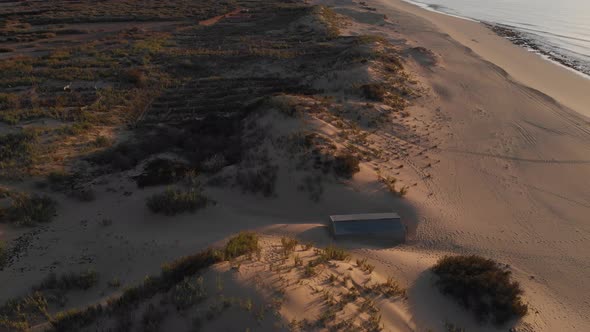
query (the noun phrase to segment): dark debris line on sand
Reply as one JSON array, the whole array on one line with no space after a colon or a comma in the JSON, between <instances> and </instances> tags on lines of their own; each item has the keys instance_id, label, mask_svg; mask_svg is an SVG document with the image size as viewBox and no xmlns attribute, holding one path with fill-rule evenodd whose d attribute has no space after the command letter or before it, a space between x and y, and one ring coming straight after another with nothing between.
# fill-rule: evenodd
<instances>
[{"instance_id":1,"label":"dark debris line on sand","mask_svg":"<svg viewBox=\"0 0 590 332\"><path fill-rule=\"evenodd\" d=\"M526 34L518 31L511 27L505 25L486 22L482 23L498 35L507 39L514 44L525 48L539 54L543 55L551 60L590 76L590 67L574 59L567 58L565 55L562 55L546 50L532 38L527 36Z\"/></svg>"}]
</instances>

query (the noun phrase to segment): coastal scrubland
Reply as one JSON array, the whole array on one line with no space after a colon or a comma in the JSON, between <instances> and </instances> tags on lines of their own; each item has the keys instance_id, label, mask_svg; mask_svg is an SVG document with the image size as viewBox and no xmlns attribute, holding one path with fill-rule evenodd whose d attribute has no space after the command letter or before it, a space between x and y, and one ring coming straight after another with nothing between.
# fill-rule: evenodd
<instances>
[{"instance_id":1,"label":"coastal scrubland","mask_svg":"<svg viewBox=\"0 0 590 332\"><path fill-rule=\"evenodd\" d=\"M536 318L556 307L548 301L545 281L514 261L528 261L526 254L507 251L522 244L504 223L493 223L471 210L450 210L449 206L469 206L489 212L485 204L471 202L482 192L461 195L479 184L478 179L499 170L512 171L521 160L505 158L492 169L465 170L457 156L496 157L519 148L509 133L489 133L486 126L503 100L471 90L466 70L481 71L482 85L504 95L526 90L446 36L406 12L390 10L378 1L361 2L276 0L188 1L82 1L18 1L0 5L0 281L6 285L0 295L0 330L112 331L223 330L401 330L461 331L466 329L530 331L554 326ZM328 214L380 212L397 210L408 229L407 244L333 240L325 227ZM518 131L530 148L536 143L524 124L515 120L494 128ZM493 139L502 140L489 151L472 151L461 146ZM523 221L529 210L518 214L517 226L533 234ZM532 101L519 109L527 110L542 105L531 91ZM510 183L509 179L498 177L487 185ZM507 242L506 248L473 246ZM454 56L443 56L448 47ZM492 198L503 197L498 189Z\"/></svg>"}]
</instances>

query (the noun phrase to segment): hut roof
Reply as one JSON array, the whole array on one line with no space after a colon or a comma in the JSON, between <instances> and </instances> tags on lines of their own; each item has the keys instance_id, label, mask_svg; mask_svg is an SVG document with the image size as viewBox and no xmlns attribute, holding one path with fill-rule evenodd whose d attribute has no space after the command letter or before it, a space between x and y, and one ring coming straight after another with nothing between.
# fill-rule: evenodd
<instances>
[{"instance_id":1,"label":"hut roof","mask_svg":"<svg viewBox=\"0 0 590 332\"><path fill-rule=\"evenodd\" d=\"M334 215L330 216L331 221L334 222L359 221L370 220L398 219L401 217L396 213L370 213L368 214L358 214L338 215Z\"/></svg>"}]
</instances>

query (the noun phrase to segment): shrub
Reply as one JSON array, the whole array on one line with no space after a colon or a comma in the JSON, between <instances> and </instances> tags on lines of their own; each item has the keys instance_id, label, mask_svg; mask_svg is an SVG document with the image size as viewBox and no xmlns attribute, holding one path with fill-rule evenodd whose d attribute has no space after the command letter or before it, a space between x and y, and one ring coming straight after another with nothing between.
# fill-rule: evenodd
<instances>
[{"instance_id":1,"label":"shrub","mask_svg":"<svg viewBox=\"0 0 590 332\"><path fill-rule=\"evenodd\" d=\"M109 146L111 144L111 140L105 136L100 135L98 136L97 136L93 143L94 146L100 148Z\"/></svg>"},{"instance_id":2,"label":"shrub","mask_svg":"<svg viewBox=\"0 0 590 332\"><path fill-rule=\"evenodd\" d=\"M329 246L320 251L320 256L317 260L318 263L322 262L326 262L332 260L342 261L346 261L350 259L350 255L343 249L333 246Z\"/></svg>"},{"instance_id":3,"label":"shrub","mask_svg":"<svg viewBox=\"0 0 590 332\"><path fill-rule=\"evenodd\" d=\"M133 69L129 69L124 72L123 75L123 81L134 85L137 87L143 87L145 86L147 82L147 78L145 74L140 69L134 68Z\"/></svg>"},{"instance_id":4,"label":"shrub","mask_svg":"<svg viewBox=\"0 0 590 332\"><path fill-rule=\"evenodd\" d=\"M157 332L159 331L163 321L167 315L164 311L157 308L152 304L150 303L148 307L145 311L142 317L142 321L143 331L150 332Z\"/></svg>"},{"instance_id":5,"label":"shrub","mask_svg":"<svg viewBox=\"0 0 590 332\"><path fill-rule=\"evenodd\" d=\"M51 326L53 331L80 331L81 328L90 324L95 320L97 316L103 312L103 307L99 304L97 305L92 305L86 308L81 310L77 309L71 309L67 311L58 313L50 319Z\"/></svg>"},{"instance_id":6,"label":"shrub","mask_svg":"<svg viewBox=\"0 0 590 332\"><path fill-rule=\"evenodd\" d=\"M391 176L385 177L380 176L380 181L384 183L387 187L391 193L395 194L396 196L403 197L406 195L409 189L409 186L403 186L398 190L396 187L397 178Z\"/></svg>"},{"instance_id":7,"label":"shrub","mask_svg":"<svg viewBox=\"0 0 590 332\"><path fill-rule=\"evenodd\" d=\"M20 298L10 299L0 307L0 326L6 326L10 331L14 330L12 328L20 327L24 328L23 331L27 331L30 329L30 325L45 320L48 316L47 310L48 306L47 301L42 293L37 292Z\"/></svg>"},{"instance_id":8,"label":"shrub","mask_svg":"<svg viewBox=\"0 0 590 332\"><path fill-rule=\"evenodd\" d=\"M37 137L34 133L26 132L22 132L20 133L11 133L3 135L0 135L0 170L23 170L20 168L27 168L31 166L33 162L35 148L34 148Z\"/></svg>"},{"instance_id":9,"label":"shrub","mask_svg":"<svg viewBox=\"0 0 590 332\"><path fill-rule=\"evenodd\" d=\"M98 280L98 274L93 269L78 273L72 272L64 274L59 277L54 273L50 273L39 285L33 287L33 290L68 290L77 289L86 290L97 284Z\"/></svg>"},{"instance_id":10,"label":"shrub","mask_svg":"<svg viewBox=\"0 0 590 332\"><path fill-rule=\"evenodd\" d=\"M364 97L370 100L382 102L384 101L387 93L387 91L383 85L381 84L375 83L371 83L373 84L366 84L361 86L361 90Z\"/></svg>"},{"instance_id":11,"label":"shrub","mask_svg":"<svg viewBox=\"0 0 590 332\"><path fill-rule=\"evenodd\" d=\"M203 285L203 277L193 278L188 277L173 287L171 294L171 302L175 305L178 310L183 310L188 308L200 302L206 298L206 294L205 289Z\"/></svg>"},{"instance_id":12,"label":"shrub","mask_svg":"<svg viewBox=\"0 0 590 332\"><path fill-rule=\"evenodd\" d=\"M6 219L20 225L26 225L30 226L35 225L38 223L43 223L50 222L56 214L56 209L57 203L49 197L44 195L13 194L11 195L12 203L5 214L9 217Z\"/></svg>"},{"instance_id":13,"label":"shrub","mask_svg":"<svg viewBox=\"0 0 590 332\"><path fill-rule=\"evenodd\" d=\"M529 308L523 302L521 296L523 292L518 282L511 280L511 272L493 260L474 255L470 256L446 256L438 261L432 270L438 277L436 284L440 291L454 299L462 306L473 311L477 319L481 321L491 321L499 325L503 324L510 320L524 316Z\"/></svg>"},{"instance_id":14,"label":"shrub","mask_svg":"<svg viewBox=\"0 0 590 332\"><path fill-rule=\"evenodd\" d=\"M108 286L112 288L119 288L121 286L121 282L120 279L119 279L115 277L107 282Z\"/></svg>"},{"instance_id":15,"label":"shrub","mask_svg":"<svg viewBox=\"0 0 590 332\"><path fill-rule=\"evenodd\" d=\"M153 186L173 183L183 178L191 169L183 163L166 159L159 158L152 161L147 164L142 174L134 178L138 186L141 188L148 186Z\"/></svg>"},{"instance_id":16,"label":"shrub","mask_svg":"<svg viewBox=\"0 0 590 332\"><path fill-rule=\"evenodd\" d=\"M154 195L148 198L146 204L151 211L158 214L162 214L170 216L185 212L193 212L206 206L208 202L207 198L202 195L199 191L193 190L181 190L167 189L165 192Z\"/></svg>"},{"instance_id":17,"label":"shrub","mask_svg":"<svg viewBox=\"0 0 590 332\"><path fill-rule=\"evenodd\" d=\"M219 171L225 167L228 163L226 159L223 154L214 154L213 156L206 160L202 162L200 168L205 172L211 173L215 173Z\"/></svg>"},{"instance_id":18,"label":"shrub","mask_svg":"<svg viewBox=\"0 0 590 332\"><path fill-rule=\"evenodd\" d=\"M76 174L70 173L62 171L54 171L48 174L47 179L50 189L54 191L60 191L71 190L75 186L76 182L80 177Z\"/></svg>"},{"instance_id":19,"label":"shrub","mask_svg":"<svg viewBox=\"0 0 590 332\"><path fill-rule=\"evenodd\" d=\"M290 253L294 251L298 243L298 240L293 238L282 237L281 239L282 251L285 256L288 256Z\"/></svg>"},{"instance_id":20,"label":"shrub","mask_svg":"<svg viewBox=\"0 0 590 332\"><path fill-rule=\"evenodd\" d=\"M335 157L333 167L335 174L340 177L347 178L351 178L356 173L360 171L359 162L358 158L351 154L347 153L348 154L342 154Z\"/></svg>"},{"instance_id":21,"label":"shrub","mask_svg":"<svg viewBox=\"0 0 590 332\"><path fill-rule=\"evenodd\" d=\"M5 242L0 240L0 270L2 270L6 264L8 259L6 247Z\"/></svg>"},{"instance_id":22,"label":"shrub","mask_svg":"<svg viewBox=\"0 0 590 332\"><path fill-rule=\"evenodd\" d=\"M257 253L260 252L259 241L258 235L252 232L241 232L236 236L230 239L226 245L224 251L225 259L231 259L247 254Z\"/></svg>"},{"instance_id":23,"label":"shrub","mask_svg":"<svg viewBox=\"0 0 590 332\"><path fill-rule=\"evenodd\" d=\"M275 191L275 185L278 174L278 167L273 165L268 165L254 170L250 169L237 171L237 183L243 190L255 193L261 193L265 196L268 197L273 195Z\"/></svg>"},{"instance_id":24,"label":"shrub","mask_svg":"<svg viewBox=\"0 0 590 332\"><path fill-rule=\"evenodd\" d=\"M316 274L315 268L312 262L308 262L304 269L304 277L309 278L315 276Z\"/></svg>"},{"instance_id":25,"label":"shrub","mask_svg":"<svg viewBox=\"0 0 590 332\"><path fill-rule=\"evenodd\" d=\"M406 296L406 290L400 286L396 280L391 277L388 277L387 281L383 283L372 286L370 290L381 293L385 296L389 297Z\"/></svg>"}]
</instances>

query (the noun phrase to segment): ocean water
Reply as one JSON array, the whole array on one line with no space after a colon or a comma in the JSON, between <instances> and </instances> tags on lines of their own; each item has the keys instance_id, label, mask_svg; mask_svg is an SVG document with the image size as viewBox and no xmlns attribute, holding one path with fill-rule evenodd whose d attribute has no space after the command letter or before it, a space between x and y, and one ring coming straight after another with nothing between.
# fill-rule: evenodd
<instances>
[{"instance_id":1,"label":"ocean water","mask_svg":"<svg viewBox=\"0 0 590 332\"><path fill-rule=\"evenodd\" d=\"M539 52L546 56L586 74L590 74L590 0L410 0L408 1L433 10L453 15L472 19L482 22L499 25L515 31L531 42Z\"/></svg>"}]
</instances>

